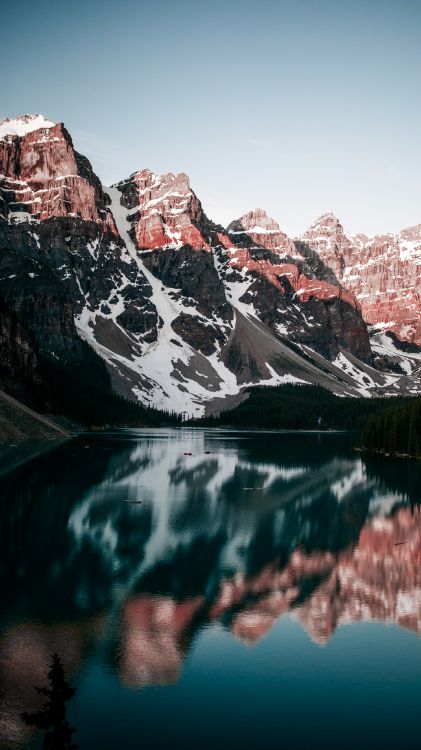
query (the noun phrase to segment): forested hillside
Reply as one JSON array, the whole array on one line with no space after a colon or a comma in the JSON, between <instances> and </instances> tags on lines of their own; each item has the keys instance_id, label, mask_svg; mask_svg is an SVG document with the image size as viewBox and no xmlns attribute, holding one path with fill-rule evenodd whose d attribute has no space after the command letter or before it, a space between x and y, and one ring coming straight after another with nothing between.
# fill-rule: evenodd
<instances>
[{"instance_id":1,"label":"forested hillside","mask_svg":"<svg viewBox=\"0 0 421 750\"><path fill-rule=\"evenodd\" d=\"M274 387L253 387L248 398L233 410L224 412L215 417L210 417L191 422L199 426L218 426L222 425L246 428L297 429L336 429L359 430L363 428L369 414L373 414L385 409L393 403L405 404L404 398L347 398L339 397L320 387L307 385L288 384Z\"/></svg>"},{"instance_id":2,"label":"forested hillside","mask_svg":"<svg viewBox=\"0 0 421 750\"><path fill-rule=\"evenodd\" d=\"M37 412L66 418L86 427L103 426L146 426L175 425L181 422L181 417L175 414L147 407L116 394L112 387L110 375L104 362L87 343L81 340L77 341L77 357L69 344L68 351L63 353L60 359L41 350L32 333L20 323L17 316L6 303L0 291L0 389Z\"/></svg>"},{"instance_id":3,"label":"forested hillside","mask_svg":"<svg viewBox=\"0 0 421 750\"><path fill-rule=\"evenodd\" d=\"M370 416L362 433L362 446L371 451L406 455L421 458L421 397L416 397L408 402L394 405L384 411Z\"/></svg>"}]
</instances>

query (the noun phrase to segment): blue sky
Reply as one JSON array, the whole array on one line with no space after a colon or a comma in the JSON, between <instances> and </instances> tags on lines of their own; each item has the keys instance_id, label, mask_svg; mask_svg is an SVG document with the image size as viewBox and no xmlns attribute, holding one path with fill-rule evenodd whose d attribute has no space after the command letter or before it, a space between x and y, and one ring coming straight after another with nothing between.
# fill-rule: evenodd
<instances>
[{"instance_id":1,"label":"blue sky","mask_svg":"<svg viewBox=\"0 0 421 750\"><path fill-rule=\"evenodd\" d=\"M0 48L2 63L0 118L39 111L52 119L65 122L77 149L87 156L106 185L125 177L138 168L149 167L157 172L186 171L210 218L225 223L256 206L266 209L292 236L304 230L321 212L333 210L349 230L370 233L398 230L421 221L421 4L420 0L311 1L234 0L137 2L125 0L21 1L2 9Z\"/></svg>"}]
</instances>

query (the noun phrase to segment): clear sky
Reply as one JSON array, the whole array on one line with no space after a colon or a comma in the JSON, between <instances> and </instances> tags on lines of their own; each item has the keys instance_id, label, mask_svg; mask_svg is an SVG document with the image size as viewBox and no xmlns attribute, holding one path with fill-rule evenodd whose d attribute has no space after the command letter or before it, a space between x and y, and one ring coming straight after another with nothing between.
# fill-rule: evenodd
<instances>
[{"instance_id":1,"label":"clear sky","mask_svg":"<svg viewBox=\"0 0 421 750\"><path fill-rule=\"evenodd\" d=\"M349 230L369 233L398 230L421 220L421 0L223 0L149 0L36 0L20 0L2 7L0 34L1 81L0 118L35 111L66 124L77 149L86 155L105 184L110 184L145 166L157 172L186 171L209 216L224 224L256 206L266 209L291 236L301 232L323 211L333 210Z\"/></svg>"}]
</instances>

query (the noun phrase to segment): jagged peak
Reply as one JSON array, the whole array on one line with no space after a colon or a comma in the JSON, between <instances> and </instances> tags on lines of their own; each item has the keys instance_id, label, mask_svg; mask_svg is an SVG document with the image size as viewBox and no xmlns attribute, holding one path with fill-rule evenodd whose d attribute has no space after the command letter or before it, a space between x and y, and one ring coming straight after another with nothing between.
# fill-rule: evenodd
<instances>
[{"instance_id":1,"label":"jagged peak","mask_svg":"<svg viewBox=\"0 0 421 750\"><path fill-rule=\"evenodd\" d=\"M273 218L268 215L266 211L260 208L255 208L230 223L227 228L228 233L237 233L242 230L247 233L253 234L272 233L282 233L278 223Z\"/></svg>"},{"instance_id":2,"label":"jagged peak","mask_svg":"<svg viewBox=\"0 0 421 750\"><path fill-rule=\"evenodd\" d=\"M14 136L23 137L27 134L42 128L47 129L55 126L56 124L41 114L25 114L12 119L7 118L0 122L0 139L1 139L7 136Z\"/></svg>"},{"instance_id":3,"label":"jagged peak","mask_svg":"<svg viewBox=\"0 0 421 750\"><path fill-rule=\"evenodd\" d=\"M309 230L311 230L317 227L325 226L326 227L335 227L342 228L342 224L336 215L331 211L327 211L318 216L314 222L310 225Z\"/></svg>"},{"instance_id":4,"label":"jagged peak","mask_svg":"<svg viewBox=\"0 0 421 750\"><path fill-rule=\"evenodd\" d=\"M187 194L192 192L189 176L185 172L177 173L170 172L160 175L156 173L149 168L143 168L132 173L129 178L120 181L113 186L117 187L121 187L131 182L136 184L140 192L149 189L157 189L164 188L168 192L172 191Z\"/></svg>"},{"instance_id":5,"label":"jagged peak","mask_svg":"<svg viewBox=\"0 0 421 750\"><path fill-rule=\"evenodd\" d=\"M249 218L270 218L265 210L258 207L256 207L243 215L239 220Z\"/></svg>"},{"instance_id":6,"label":"jagged peak","mask_svg":"<svg viewBox=\"0 0 421 750\"><path fill-rule=\"evenodd\" d=\"M143 177L147 178L158 179L158 175L154 171L147 167L145 168L139 169L132 173L131 178L138 177Z\"/></svg>"},{"instance_id":7,"label":"jagged peak","mask_svg":"<svg viewBox=\"0 0 421 750\"><path fill-rule=\"evenodd\" d=\"M399 238L408 239L415 241L421 240L421 224L416 224L418 225L413 225L405 228L399 232Z\"/></svg>"}]
</instances>

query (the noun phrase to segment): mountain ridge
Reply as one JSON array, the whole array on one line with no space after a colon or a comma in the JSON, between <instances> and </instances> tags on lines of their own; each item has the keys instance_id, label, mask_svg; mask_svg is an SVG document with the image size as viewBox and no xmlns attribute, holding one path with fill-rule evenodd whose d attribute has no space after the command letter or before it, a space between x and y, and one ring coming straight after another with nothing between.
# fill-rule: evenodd
<instances>
[{"instance_id":1,"label":"mountain ridge","mask_svg":"<svg viewBox=\"0 0 421 750\"><path fill-rule=\"evenodd\" d=\"M24 117L20 128L15 120L0 124L0 224L1 270L0 291L21 323L28 327L46 355L60 358L73 352L73 362L78 362L81 337L106 364L114 390L143 404L198 416L211 408L227 408L249 385L294 382L320 384L341 395L364 395L409 392L418 387L419 363L415 354L405 357L389 346L387 352L371 348L358 289L350 288L340 256L327 242L322 246L314 230L293 241L263 209L254 209L231 223L226 229L208 219L186 173L157 175L149 169L137 170L110 188L102 186L87 159L75 151L70 135L63 124L39 119L40 115ZM332 215L325 213L322 236L330 237ZM342 243L351 259L356 255L344 233ZM19 274L8 273L18 257ZM59 314L51 312L60 297ZM416 243L413 254L418 260Z\"/></svg>"}]
</instances>

